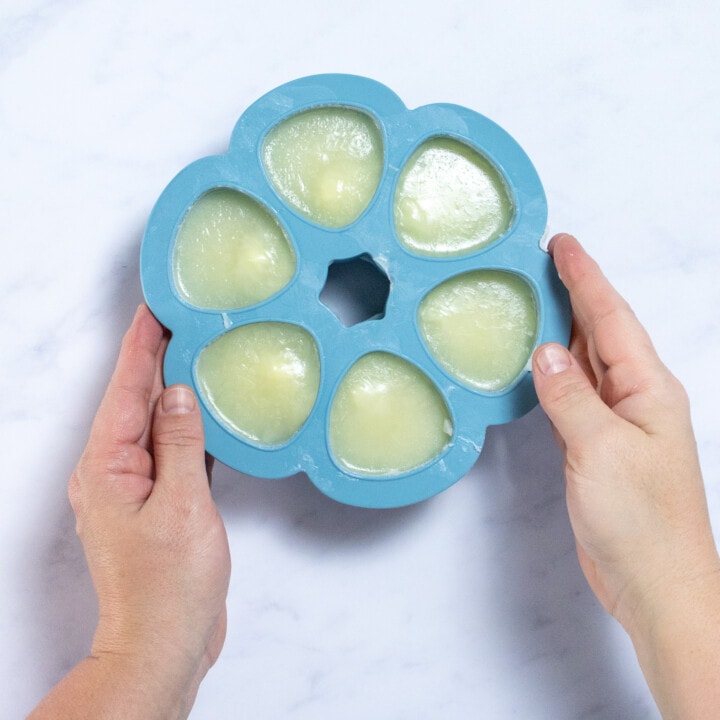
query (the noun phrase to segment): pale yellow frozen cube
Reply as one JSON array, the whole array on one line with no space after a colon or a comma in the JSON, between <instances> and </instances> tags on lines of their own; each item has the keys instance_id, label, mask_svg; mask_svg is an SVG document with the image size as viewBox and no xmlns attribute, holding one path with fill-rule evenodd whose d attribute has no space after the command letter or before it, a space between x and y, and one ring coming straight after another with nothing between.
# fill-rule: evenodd
<instances>
[{"instance_id":1,"label":"pale yellow frozen cube","mask_svg":"<svg viewBox=\"0 0 720 720\"><path fill-rule=\"evenodd\" d=\"M538 321L537 305L532 288L523 278L510 272L491 270L476 270L456 276L435 287L422 301L418 313L418 323L427 345L438 362L452 375L473 388L489 391L499 391L511 384L524 369L533 351L536 340Z\"/></svg>"},{"instance_id":2,"label":"pale yellow frozen cube","mask_svg":"<svg viewBox=\"0 0 720 720\"><path fill-rule=\"evenodd\" d=\"M228 188L219 188L205 193L188 210L178 230L173 250L173 269L176 288L183 299L197 307L220 310L228 310L247 307L269 298L287 285L294 275L296 264L295 254L284 232L272 214L255 200L244 194Z\"/></svg>"},{"instance_id":3,"label":"pale yellow frozen cube","mask_svg":"<svg viewBox=\"0 0 720 720\"><path fill-rule=\"evenodd\" d=\"M228 426L246 438L261 445L274 446L287 442L299 431L311 412L317 396L320 379L320 361L317 346L309 332L293 324L277 322L260 322L241 326L222 335L200 352L196 367L196 377L200 390L211 408Z\"/></svg>"},{"instance_id":4,"label":"pale yellow frozen cube","mask_svg":"<svg viewBox=\"0 0 720 720\"><path fill-rule=\"evenodd\" d=\"M271 182L280 196L301 214L318 224L332 228L343 227L356 220L369 204L378 186L383 168L383 146L381 134L373 119L365 113L351 108L334 106L310 109L289 117L281 122L269 132L264 142L262 152L263 164Z\"/></svg>"},{"instance_id":5,"label":"pale yellow frozen cube","mask_svg":"<svg viewBox=\"0 0 720 720\"><path fill-rule=\"evenodd\" d=\"M474 149L455 139L437 136L423 143L410 158L402 172L397 185L394 203L395 227L400 241L411 251L423 256L450 257L472 253L494 241L507 231L512 221L513 207L503 179L495 167Z\"/></svg>"},{"instance_id":6,"label":"pale yellow frozen cube","mask_svg":"<svg viewBox=\"0 0 720 720\"><path fill-rule=\"evenodd\" d=\"M359 359L350 369L339 386L331 407L329 434L331 451L337 462L346 469L366 475L392 475L408 471L423 465L439 455L450 442L453 431L451 415L444 400L430 379L416 367L402 358L385 352L372 352Z\"/></svg>"}]
</instances>

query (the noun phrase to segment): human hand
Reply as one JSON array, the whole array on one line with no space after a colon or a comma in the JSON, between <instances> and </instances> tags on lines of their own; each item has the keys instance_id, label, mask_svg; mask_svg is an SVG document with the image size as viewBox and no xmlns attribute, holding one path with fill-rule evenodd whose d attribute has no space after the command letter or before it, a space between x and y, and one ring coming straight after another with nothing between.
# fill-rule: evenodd
<instances>
[{"instance_id":1,"label":"human hand","mask_svg":"<svg viewBox=\"0 0 720 720\"><path fill-rule=\"evenodd\" d=\"M98 599L99 619L89 658L55 689L33 717L64 717L64 707L73 707L68 717L176 718L188 716L200 682L221 651L226 629L226 599L231 565L225 528L211 497L205 459L202 420L193 392L183 385L162 389L161 365L166 343L162 328L144 305L140 307L124 339L116 369L93 425L89 441L69 484L69 495Z\"/></svg>"},{"instance_id":2,"label":"human hand","mask_svg":"<svg viewBox=\"0 0 720 720\"><path fill-rule=\"evenodd\" d=\"M539 400L553 424L565 458L567 504L582 570L601 604L619 620L632 637L642 665L659 705L674 718L676 710L667 697L690 679L680 680L671 654L683 657L695 652L696 660L692 665L698 683L710 668L717 669L720 650L720 564L712 535L686 392L658 357L647 334L631 310L573 236L555 236L549 247L560 276L569 291L573 312L573 331L569 350L553 343L537 349L532 363ZM682 705L682 718L711 716L693 713L692 705ZM700 616L704 629L693 634L693 622ZM697 695L694 702L716 684L713 678ZM714 704L712 717L720 716L720 707Z\"/></svg>"}]
</instances>

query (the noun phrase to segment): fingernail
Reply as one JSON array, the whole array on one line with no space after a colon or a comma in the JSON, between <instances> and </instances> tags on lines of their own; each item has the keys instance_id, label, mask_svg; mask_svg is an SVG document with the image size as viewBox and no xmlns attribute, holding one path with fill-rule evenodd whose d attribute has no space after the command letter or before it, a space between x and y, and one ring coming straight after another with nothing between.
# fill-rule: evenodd
<instances>
[{"instance_id":1,"label":"fingernail","mask_svg":"<svg viewBox=\"0 0 720 720\"><path fill-rule=\"evenodd\" d=\"M177 385L166 389L162 396L162 410L167 414L186 414L192 412L195 407L195 398L193 392L188 388L181 385Z\"/></svg>"},{"instance_id":2,"label":"fingernail","mask_svg":"<svg viewBox=\"0 0 720 720\"><path fill-rule=\"evenodd\" d=\"M542 373L546 375L553 375L567 370L571 364L571 358L569 353L564 347L554 344L550 344L540 348L537 355L536 360L537 366Z\"/></svg>"}]
</instances>

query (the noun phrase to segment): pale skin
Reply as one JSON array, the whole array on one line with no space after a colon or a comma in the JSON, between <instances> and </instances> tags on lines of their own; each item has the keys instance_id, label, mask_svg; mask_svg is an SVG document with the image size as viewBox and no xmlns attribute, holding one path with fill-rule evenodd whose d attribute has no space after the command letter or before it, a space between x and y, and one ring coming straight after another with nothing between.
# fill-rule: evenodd
<instances>
[{"instance_id":1,"label":"pale skin","mask_svg":"<svg viewBox=\"0 0 720 720\"><path fill-rule=\"evenodd\" d=\"M549 246L573 306L573 334L569 350L553 343L536 350L532 368L540 402L552 422L565 459L567 504L581 567L600 603L619 621L631 637L647 681L665 720L702 720L720 717L720 684L715 680L720 663L720 561L713 538L685 391L659 359L645 330L593 261L571 235L557 235ZM188 717L200 682L219 655L224 639L230 562L226 532L210 494L199 408L190 389L180 385L162 390L161 364L167 339L145 305L140 307L124 340L118 364L96 418L86 449L69 483L69 494L98 598L100 615L90 655L53 689L30 716L31 720L108 719L174 720Z\"/></svg>"},{"instance_id":2,"label":"pale skin","mask_svg":"<svg viewBox=\"0 0 720 720\"><path fill-rule=\"evenodd\" d=\"M187 717L199 685L222 648L226 627L226 597L231 566L226 531L210 494L201 417L193 392L181 385L163 389L160 369L166 343L163 330L145 306L140 307L122 345L118 363L93 425L88 445L69 483L69 494L99 603L99 620L89 656L56 686L30 716L34 720L47 719L99 720L174 720Z\"/></svg>"},{"instance_id":3,"label":"pale skin","mask_svg":"<svg viewBox=\"0 0 720 720\"><path fill-rule=\"evenodd\" d=\"M581 567L600 603L625 627L633 642L646 678L664 719L699 720L720 717L720 560L714 543L686 393L678 381L660 361L647 334L631 310L573 236L559 234L549 244L559 274L569 291L574 314L570 352L558 345L544 345L535 353L533 371L540 402L552 421L565 458L567 504Z\"/></svg>"}]
</instances>

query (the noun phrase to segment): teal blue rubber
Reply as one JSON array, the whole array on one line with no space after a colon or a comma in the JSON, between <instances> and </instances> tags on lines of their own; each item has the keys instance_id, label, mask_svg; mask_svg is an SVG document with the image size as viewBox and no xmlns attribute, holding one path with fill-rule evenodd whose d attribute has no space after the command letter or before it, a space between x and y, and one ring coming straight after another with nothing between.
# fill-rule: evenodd
<instances>
[{"instance_id":1,"label":"teal blue rubber","mask_svg":"<svg viewBox=\"0 0 720 720\"><path fill-rule=\"evenodd\" d=\"M530 410L537 402L529 368L501 392L482 392L469 388L446 373L433 358L423 340L416 319L419 302L434 287L451 277L477 268L512 271L526 280L534 291L539 317L536 345L548 341L569 342L570 303L549 256L540 246L547 224L547 203L541 182L529 158L515 140L498 125L467 107L437 103L410 110L388 87L365 77L332 74L300 78L274 89L252 104L237 121L226 153L197 160L181 171L166 187L150 214L141 249L141 279L145 298L154 315L172 332L164 363L165 384L185 383L199 390L194 368L201 350L231 328L258 321L280 321L302 326L314 337L320 353L321 379L317 399L308 420L291 440L278 447L260 447L232 430L210 409L199 391L208 452L232 468L263 478L281 478L303 470L323 493L341 502L364 507L397 507L421 501L449 487L464 475L477 460L488 426L509 422ZM369 351L386 351L407 359L430 377L450 408L454 431L446 450L426 464L406 473L371 476L350 472L334 459L328 443L328 414L336 388L354 362ZM297 270L291 282L274 296L252 307L220 312L191 306L178 294L173 281L172 256L176 232L190 206L207 191L222 187L235 189L257 200L274 215L290 240L297 257ZM338 230L320 227L285 204L272 187L263 168L261 149L266 134L282 120L303 110L326 105L362 109L375 120L384 140L384 172L372 202L354 223ZM395 234L392 206L398 176L410 156L425 140L436 137L454 138L475 149L496 167L504 179L515 210L512 225L500 239L470 255L448 258L421 257L408 251ZM390 292L383 317L347 327L318 299L332 262L368 254L390 279Z\"/></svg>"}]
</instances>

